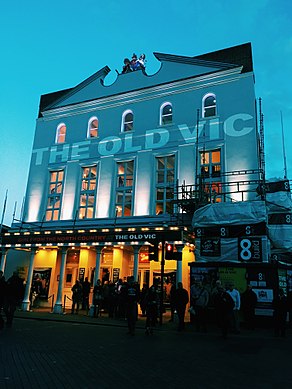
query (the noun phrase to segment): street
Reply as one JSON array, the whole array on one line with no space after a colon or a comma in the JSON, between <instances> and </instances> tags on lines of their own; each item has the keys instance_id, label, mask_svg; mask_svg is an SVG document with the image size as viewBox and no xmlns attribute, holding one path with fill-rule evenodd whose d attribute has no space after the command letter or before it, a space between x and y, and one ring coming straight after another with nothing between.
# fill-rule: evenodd
<instances>
[{"instance_id":1,"label":"street","mask_svg":"<svg viewBox=\"0 0 292 389\"><path fill-rule=\"evenodd\" d=\"M178 332L172 327L165 329L159 327L153 336L146 336L141 325L136 331L135 336L128 336L126 326L93 325L85 323L36 320L29 320L22 318L16 318L12 329L6 328L0 332L0 388L102 388L203 388L292 388L291 355L292 337L290 333L286 339L274 338L269 330L259 330L251 334L245 332L239 335L233 335L226 339L222 339L218 331L201 334L189 328L184 332Z\"/></svg>"}]
</instances>

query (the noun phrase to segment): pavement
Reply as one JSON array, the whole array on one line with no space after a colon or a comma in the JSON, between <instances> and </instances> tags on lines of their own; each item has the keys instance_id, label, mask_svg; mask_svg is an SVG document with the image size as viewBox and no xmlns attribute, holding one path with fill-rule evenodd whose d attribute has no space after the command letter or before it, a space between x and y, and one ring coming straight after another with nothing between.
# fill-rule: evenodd
<instances>
[{"instance_id":1,"label":"pavement","mask_svg":"<svg viewBox=\"0 0 292 389\"><path fill-rule=\"evenodd\" d=\"M69 323L92 325L116 327L123 327L127 328L127 322L126 318L109 318L107 313L102 312L100 317L91 317L87 311L80 310L78 314L71 314L70 309L68 309L60 314L53 313L50 308L34 308L30 311L23 311L19 309L15 313L15 318L43 321L51 321ZM257 338L274 337L271 318L265 318L259 322L256 329L252 331L242 328L240 334L235 335L238 336ZM167 311L163 314L162 323L157 326L156 330L161 331L177 331L177 322L170 322L170 310L165 310ZM191 324L189 312L186 312L185 321L185 332L195 332L194 324ZM208 333L213 334L219 334L220 332L214 321L210 320L208 324ZM146 318L139 314L136 324L136 329L145 329ZM287 331L287 338L292 336L292 326L288 326Z\"/></svg>"},{"instance_id":2,"label":"pavement","mask_svg":"<svg viewBox=\"0 0 292 389\"><path fill-rule=\"evenodd\" d=\"M111 319L104 313L96 319L87 315L85 311L72 315L69 310L61 314L51 313L49 309L34 309L28 312L16 310L12 328L4 328L0 333L0 388L7 389L52 389L80 389L112 389L116 387L120 389L152 389L158 387L170 389L190 388L199 389L287 389L292 389L291 351L292 347L292 329L288 329L286 338L275 338L269 322L253 331L243 329L239 335L230 334L227 339L223 339L217 327L210 322L207 333L196 332L187 315L185 331L178 332L176 323L169 322L169 312L164 313L162 325L156 327L153 335L145 336L145 317L138 317L135 336L128 336L127 331L127 321L123 319Z\"/></svg>"}]
</instances>

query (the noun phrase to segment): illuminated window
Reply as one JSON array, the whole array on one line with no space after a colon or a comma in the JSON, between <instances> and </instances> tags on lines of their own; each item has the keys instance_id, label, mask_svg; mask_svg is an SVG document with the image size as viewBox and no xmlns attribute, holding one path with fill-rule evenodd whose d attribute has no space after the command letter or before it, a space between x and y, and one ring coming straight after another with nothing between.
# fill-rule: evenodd
<instances>
[{"instance_id":1,"label":"illuminated window","mask_svg":"<svg viewBox=\"0 0 292 389\"><path fill-rule=\"evenodd\" d=\"M98 119L95 117L94 117L90 119L88 123L88 128L87 137L90 138L94 138L98 137Z\"/></svg>"},{"instance_id":2,"label":"illuminated window","mask_svg":"<svg viewBox=\"0 0 292 389\"><path fill-rule=\"evenodd\" d=\"M125 162L117 162L117 171L116 194L116 217L131 216L132 214L133 192L133 181L134 161L129 161Z\"/></svg>"},{"instance_id":3,"label":"illuminated window","mask_svg":"<svg viewBox=\"0 0 292 389\"><path fill-rule=\"evenodd\" d=\"M222 193L222 188L221 183L218 179L218 177L220 181L221 171L221 157L220 150L215 150L211 151L207 151L201 152L201 162L200 166L201 170L201 177L203 181L203 190L208 196L211 202L221 202L220 194Z\"/></svg>"},{"instance_id":4,"label":"illuminated window","mask_svg":"<svg viewBox=\"0 0 292 389\"><path fill-rule=\"evenodd\" d=\"M122 126L121 131L123 132L132 131L133 129L133 121L134 117L133 116L133 112L130 110L128 110L124 112L122 119Z\"/></svg>"},{"instance_id":5,"label":"illuminated window","mask_svg":"<svg viewBox=\"0 0 292 389\"><path fill-rule=\"evenodd\" d=\"M61 203L63 188L64 171L56 171L50 173L50 178L48 198L46 212L46 218L45 216L46 221L52 221L59 220L60 217Z\"/></svg>"},{"instance_id":6,"label":"illuminated window","mask_svg":"<svg viewBox=\"0 0 292 389\"><path fill-rule=\"evenodd\" d=\"M66 125L63 123L62 123L58 125L57 129L55 142L58 143L63 143L65 142L66 134Z\"/></svg>"},{"instance_id":7,"label":"illuminated window","mask_svg":"<svg viewBox=\"0 0 292 389\"><path fill-rule=\"evenodd\" d=\"M217 150L213 151L207 151L201 152L201 175L202 177L209 178L220 177L221 173L221 161L220 150Z\"/></svg>"},{"instance_id":8,"label":"illuminated window","mask_svg":"<svg viewBox=\"0 0 292 389\"><path fill-rule=\"evenodd\" d=\"M163 125L172 124L173 119L173 115L172 104L167 102L162 105L160 109L160 125Z\"/></svg>"},{"instance_id":9,"label":"illuminated window","mask_svg":"<svg viewBox=\"0 0 292 389\"><path fill-rule=\"evenodd\" d=\"M204 96L202 103L203 107L202 106L203 117L209 117L216 116L217 112L216 111L216 96L213 94L206 94L208 95Z\"/></svg>"},{"instance_id":10,"label":"illuminated window","mask_svg":"<svg viewBox=\"0 0 292 389\"><path fill-rule=\"evenodd\" d=\"M85 219L94 218L95 197L96 191L96 184L97 166L92 166L90 167L86 167L82 168L82 176L80 196L79 207L79 219Z\"/></svg>"},{"instance_id":11,"label":"illuminated window","mask_svg":"<svg viewBox=\"0 0 292 389\"><path fill-rule=\"evenodd\" d=\"M155 209L156 215L168 213L172 213L172 202L174 194L175 176L175 155L170 155L172 156L158 157L156 159L156 194Z\"/></svg>"}]
</instances>

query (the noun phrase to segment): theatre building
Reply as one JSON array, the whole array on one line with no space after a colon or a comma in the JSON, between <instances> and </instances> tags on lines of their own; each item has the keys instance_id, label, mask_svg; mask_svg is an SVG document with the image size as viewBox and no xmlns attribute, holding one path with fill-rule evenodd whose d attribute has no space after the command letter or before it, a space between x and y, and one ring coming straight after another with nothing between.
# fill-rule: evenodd
<instances>
[{"instance_id":1,"label":"theatre building","mask_svg":"<svg viewBox=\"0 0 292 389\"><path fill-rule=\"evenodd\" d=\"M94 284L97 279L114 282L132 274L140 285L153 283L154 277L171 277L189 289L190 271L189 263L195 261L191 221L195 209L209 202L251 201L256 195L254 190L260 177L259 133L257 126L257 115L251 45L249 43L196 56L184 56L169 54L153 53L161 65L156 74L148 75L144 56L126 60L112 85L104 85L104 79L110 71L107 65L76 86L68 89L41 95L26 192L21 219L14 221L8 232L3 232L1 244L2 252L1 266L7 278L16 269L26 281L26 290L22 309L29 309L31 285L37 276L43 280L45 300L49 304L48 298L54 295L54 312L61 312L65 295L71 296L71 289L76 279L82 280L86 277ZM173 245L174 255L164 252L165 243ZM237 190L225 190L235 186Z\"/></svg>"}]
</instances>

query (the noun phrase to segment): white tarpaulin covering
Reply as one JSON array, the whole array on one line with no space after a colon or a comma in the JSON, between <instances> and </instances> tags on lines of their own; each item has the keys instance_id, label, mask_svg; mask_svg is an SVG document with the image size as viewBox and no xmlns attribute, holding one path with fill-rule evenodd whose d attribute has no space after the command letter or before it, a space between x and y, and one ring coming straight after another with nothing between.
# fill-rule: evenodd
<instances>
[{"instance_id":1,"label":"white tarpaulin covering","mask_svg":"<svg viewBox=\"0 0 292 389\"><path fill-rule=\"evenodd\" d=\"M267 210L264 201L245 201L247 202L228 203L226 202L209 204L197 210L194 214L192 222L194 228L201 227L209 227L217 225L239 225L256 224L262 222L267 222Z\"/></svg>"}]
</instances>

